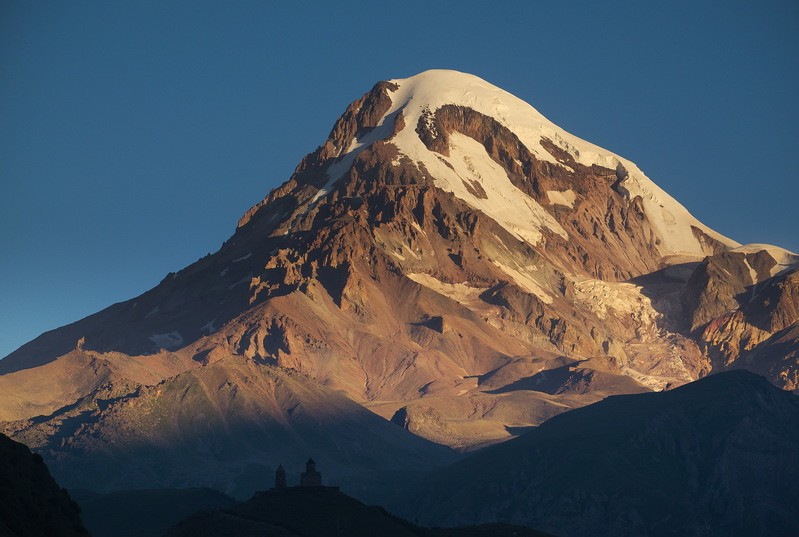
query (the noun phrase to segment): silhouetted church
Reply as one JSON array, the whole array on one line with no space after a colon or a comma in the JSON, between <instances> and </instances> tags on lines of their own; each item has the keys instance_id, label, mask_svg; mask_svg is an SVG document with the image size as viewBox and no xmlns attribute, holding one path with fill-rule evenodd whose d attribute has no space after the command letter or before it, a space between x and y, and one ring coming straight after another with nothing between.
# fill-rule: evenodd
<instances>
[{"instance_id":1,"label":"silhouetted church","mask_svg":"<svg viewBox=\"0 0 799 537\"><path fill-rule=\"evenodd\" d=\"M322 487L322 482L321 473L316 470L316 462L310 457L306 464L306 471L301 473L300 483L299 487ZM275 475L275 484L274 489L286 489L287 487L286 472L281 463L277 469Z\"/></svg>"},{"instance_id":2,"label":"silhouetted church","mask_svg":"<svg viewBox=\"0 0 799 537\"><path fill-rule=\"evenodd\" d=\"M284 468L281 463L276 470L275 485L274 489L285 489L287 485L286 482L286 473Z\"/></svg>"},{"instance_id":3,"label":"silhouetted church","mask_svg":"<svg viewBox=\"0 0 799 537\"><path fill-rule=\"evenodd\" d=\"M316 470L315 461L310 457L306 464L306 471L301 473L301 479L300 486L305 487L318 486L322 486L321 479L321 473Z\"/></svg>"}]
</instances>

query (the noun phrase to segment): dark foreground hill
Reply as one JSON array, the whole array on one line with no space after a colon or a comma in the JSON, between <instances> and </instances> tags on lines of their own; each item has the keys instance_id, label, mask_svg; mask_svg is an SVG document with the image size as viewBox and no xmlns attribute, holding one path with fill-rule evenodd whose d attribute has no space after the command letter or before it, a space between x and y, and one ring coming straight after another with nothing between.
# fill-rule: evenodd
<instances>
[{"instance_id":1,"label":"dark foreground hill","mask_svg":"<svg viewBox=\"0 0 799 537\"><path fill-rule=\"evenodd\" d=\"M590 406L562 414L517 439L488 448L429 476L423 488L413 489L394 505L396 513L416 516L421 524L460 525L500 521L535 527L567 537L594 536L756 536L799 535L799 397L776 388L761 377L743 370L714 375L669 392L616 396Z\"/></svg>"},{"instance_id":2,"label":"dark foreground hill","mask_svg":"<svg viewBox=\"0 0 799 537\"><path fill-rule=\"evenodd\" d=\"M167 537L326 537L330 536L365 537L484 537L491 536L548 537L546 534L527 528L500 524L448 529L432 529L422 528L391 515L382 508L364 504L331 487L297 487L260 492L248 501L231 508L204 511L188 518L170 529Z\"/></svg>"},{"instance_id":3,"label":"dark foreground hill","mask_svg":"<svg viewBox=\"0 0 799 537\"><path fill-rule=\"evenodd\" d=\"M85 537L89 535L79 517L80 509L70 498L66 491L60 488L50 474L41 457L32 453L25 445L15 442L0 433L0 537Z\"/></svg>"},{"instance_id":4,"label":"dark foreground hill","mask_svg":"<svg viewBox=\"0 0 799 537\"><path fill-rule=\"evenodd\" d=\"M192 488L190 489L144 489L112 492L107 494L100 494L83 490L71 491L71 495L80 506L83 520L93 537L150 537L162 535L169 527L200 510L205 509L230 507L236 503L233 499L216 490L207 488Z\"/></svg>"}]
</instances>

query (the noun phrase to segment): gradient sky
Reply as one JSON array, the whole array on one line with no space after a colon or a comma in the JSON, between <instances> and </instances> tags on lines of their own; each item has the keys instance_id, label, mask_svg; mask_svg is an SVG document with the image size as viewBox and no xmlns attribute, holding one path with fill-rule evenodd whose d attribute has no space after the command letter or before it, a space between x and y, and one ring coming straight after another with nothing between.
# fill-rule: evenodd
<instances>
[{"instance_id":1,"label":"gradient sky","mask_svg":"<svg viewBox=\"0 0 799 537\"><path fill-rule=\"evenodd\" d=\"M766 242L799 251L797 159L799 148L799 11L798 1L628 2L426 2L126 2L39 2L2 0L0 10L0 357L41 333L137 295L156 285L164 276L217 249L233 231L240 214L289 177L300 158L323 142L337 116L380 79L407 77L430 68L450 68L475 74L527 101L565 130L630 159L707 225L741 242Z\"/></svg>"}]
</instances>

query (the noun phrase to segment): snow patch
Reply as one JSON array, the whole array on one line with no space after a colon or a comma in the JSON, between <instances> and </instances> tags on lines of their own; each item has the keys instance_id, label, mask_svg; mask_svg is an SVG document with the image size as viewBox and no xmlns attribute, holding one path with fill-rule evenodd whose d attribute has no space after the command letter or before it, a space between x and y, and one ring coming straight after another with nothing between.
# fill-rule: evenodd
<instances>
[{"instance_id":1,"label":"snow patch","mask_svg":"<svg viewBox=\"0 0 799 537\"><path fill-rule=\"evenodd\" d=\"M212 320L208 322L200 328L201 333L202 332L206 331L209 335L217 330L216 326L215 325L215 320L217 319L212 319Z\"/></svg>"},{"instance_id":2,"label":"snow patch","mask_svg":"<svg viewBox=\"0 0 799 537\"><path fill-rule=\"evenodd\" d=\"M510 267L496 260L493 260L494 265L507 274L516 284L537 297L543 302L550 305L553 301L552 296L544 290L544 289L528 271L527 269L521 267L517 268Z\"/></svg>"},{"instance_id":3,"label":"snow patch","mask_svg":"<svg viewBox=\"0 0 799 537\"><path fill-rule=\"evenodd\" d=\"M163 334L155 334L147 338L160 348L169 349L180 347L183 343L183 338L177 330L172 332Z\"/></svg>"},{"instance_id":4,"label":"snow patch","mask_svg":"<svg viewBox=\"0 0 799 537\"><path fill-rule=\"evenodd\" d=\"M756 270L749 264L748 260L745 256L744 259L744 263L748 270L749 270L750 278L753 284L759 283L758 282L758 278Z\"/></svg>"},{"instance_id":5,"label":"snow patch","mask_svg":"<svg viewBox=\"0 0 799 537\"><path fill-rule=\"evenodd\" d=\"M250 252L244 256L238 258L233 260L232 262L235 263L243 261L251 258L252 256L252 252Z\"/></svg>"},{"instance_id":6,"label":"snow patch","mask_svg":"<svg viewBox=\"0 0 799 537\"><path fill-rule=\"evenodd\" d=\"M570 208L573 208L576 198L576 194L570 189L564 191L547 191L547 196L551 204L558 205L566 206Z\"/></svg>"},{"instance_id":7,"label":"snow patch","mask_svg":"<svg viewBox=\"0 0 799 537\"><path fill-rule=\"evenodd\" d=\"M441 281L428 274L422 273L407 273L406 277L419 284L460 303L467 303L479 301L479 295L488 288L471 287L465 283L450 284Z\"/></svg>"},{"instance_id":8,"label":"snow patch","mask_svg":"<svg viewBox=\"0 0 799 537\"><path fill-rule=\"evenodd\" d=\"M228 286L228 290L231 290L236 287L242 284L250 284L252 280L252 276L251 274L234 283Z\"/></svg>"},{"instance_id":9,"label":"snow patch","mask_svg":"<svg viewBox=\"0 0 799 537\"><path fill-rule=\"evenodd\" d=\"M450 156L443 159L452 166L452 169L436 159L436 164L425 164L436 179L436 184L444 190L450 192L490 217L512 234L532 245L538 244L542 237L542 230L546 228L568 239L567 234L560 225L542 206L512 183L505 170L490 157L482 144L472 138L456 132L450 135ZM486 194L485 198L474 196L467 188L465 182L478 182ZM438 169L431 170L433 166Z\"/></svg>"},{"instance_id":10,"label":"snow patch","mask_svg":"<svg viewBox=\"0 0 799 537\"><path fill-rule=\"evenodd\" d=\"M408 245L403 243L402 246L403 250L408 252L409 255L418 260L421 260L422 258L421 254L415 251Z\"/></svg>"}]
</instances>

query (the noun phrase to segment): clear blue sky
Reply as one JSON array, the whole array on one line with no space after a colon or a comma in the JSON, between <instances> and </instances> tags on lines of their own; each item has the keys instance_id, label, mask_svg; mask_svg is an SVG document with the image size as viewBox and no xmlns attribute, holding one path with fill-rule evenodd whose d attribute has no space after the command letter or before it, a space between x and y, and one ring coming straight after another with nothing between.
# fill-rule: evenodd
<instances>
[{"instance_id":1,"label":"clear blue sky","mask_svg":"<svg viewBox=\"0 0 799 537\"><path fill-rule=\"evenodd\" d=\"M302 156L320 144L344 107L381 79L405 77L430 68L449 68L473 73L525 99L564 129L629 158L705 223L740 242L767 242L799 251L797 158L799 147L799 3L793 0L694 2L503 2L332 2L110 2L39 2L2 0L0 10L0 357L37 335L150 289L166 275L217 249L232 232L239 215L288 177Z\"/></svg>"}]
</instances>

